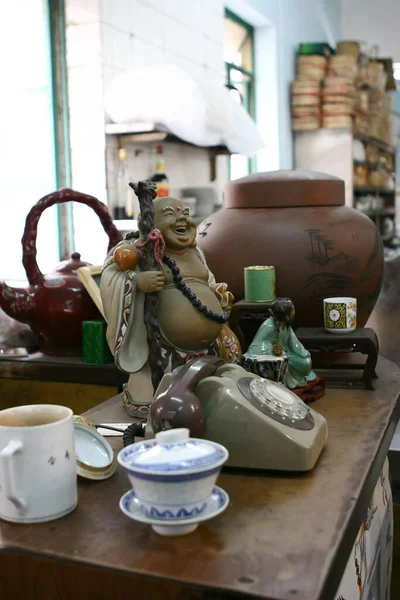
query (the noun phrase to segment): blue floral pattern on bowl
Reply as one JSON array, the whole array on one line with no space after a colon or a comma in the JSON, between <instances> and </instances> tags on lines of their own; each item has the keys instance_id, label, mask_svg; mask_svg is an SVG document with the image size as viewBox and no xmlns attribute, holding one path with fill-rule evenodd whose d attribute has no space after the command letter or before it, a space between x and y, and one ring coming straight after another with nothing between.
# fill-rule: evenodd
<instances>
[{"instance_id":1,"label":"blue floral pattern on bowl","mask_svg":"<svg viewBox=\"0 0 400 600\"><path fill-rule=\"evenodd\" d=\"M188 510L183 507L179 508L176 512L172 512L171 510L167 509L163 511L158 510L155 506L148 509L142 505L141 508L143 511L151 517L158 518L170 519L179 518L188 518L196 516L202 513L206 506L206 501L199 507L195 507L191 510Z\"/></svg>"},{"instance_id":2,"label":"blue floral pattern on bowl","mask_svg":"<svg viewBox=\"0 0 400 600\"><path fill-rule=\"evenodd\" d=\"M183 508L179 509L175 515L170 510L160 511L156 508L152 507L149 509L144 509L143 505L140 506L141 511L149 517L151 518L172 519L178 518L179 519L192 518L203 513L208 503L204 502L204 505L199 509L197 507L190 511ZM222 508L227 502L227 494L221 489L216 486L214 486L212 490L212 495L213 499L217 499L217 503L218 509ZM130 492L124 495L122 499L122 506L127 512L131 512L131 508L132 502L139 503L134 490L130 490Z\"/></svg>"}]
</instances>

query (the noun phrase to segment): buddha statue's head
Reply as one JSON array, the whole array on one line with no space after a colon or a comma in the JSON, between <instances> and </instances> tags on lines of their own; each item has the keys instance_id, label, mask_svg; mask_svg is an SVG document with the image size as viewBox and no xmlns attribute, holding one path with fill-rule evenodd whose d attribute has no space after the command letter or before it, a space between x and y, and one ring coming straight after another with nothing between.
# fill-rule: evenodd
<instances>
[{"instance_id":1,"label":"buddha statue's head","mask_svg":"<svg viewBox=\"0 0 400 600\"><path fill-rule=\"evenodd\" d=\"M154 199L155 219L155 225L162 233L166 244L167 250L181 250L195 245L196 229L196 225L190 214L189 208L185 205L184 201L168 197L162 197Z\"/></svg>"}]
</instances>

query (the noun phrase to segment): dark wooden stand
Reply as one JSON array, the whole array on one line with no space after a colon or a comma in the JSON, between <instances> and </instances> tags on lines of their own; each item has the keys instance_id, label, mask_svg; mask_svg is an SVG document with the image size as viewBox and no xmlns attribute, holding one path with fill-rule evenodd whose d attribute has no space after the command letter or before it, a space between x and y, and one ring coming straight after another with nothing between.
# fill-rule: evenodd
<instances>
[{"instance_id":1,"label":"dark wooden stand","mask_svg":"<svg viewBox=\"0 0 400 600\"><path fill-rule=\"evenodd\" d=\"M269 316L269 310L272 307L273 301L265 302L250 302L245 300L241 300L233 305L229 321L229 324L231 328L237 336L241 345L242 351L246 352L256 333L263 321L265 321Z\"/></svg>"},{"instance_id":2,"label":"dark wooden stand","mask_svg":"<svg viewBox=\"0 0 400 600\"><path fill-rule=\"evenodd\" d=\"M367 328L359 328L350 333L342 334L333 334L328 332L323 328L297 328L296 335L299 340L311 353L313 357L313 365L316 355L320 355L321 360L316 363L320 369L334 372L326 375L327 381L330 378L336 380L343 379L343 375L337 377L339 371L362 370L361 379L366 389L370 390L374 389L372 382L377 376L375 370L378 358L379 344L376 334L373 329ZM324 360L323 355L330 353L339 353L347 356L353 353L360 353L367 356L367 360L362 364L344 359L336 361L334 360Z\"/></svg>"}]
</instances>

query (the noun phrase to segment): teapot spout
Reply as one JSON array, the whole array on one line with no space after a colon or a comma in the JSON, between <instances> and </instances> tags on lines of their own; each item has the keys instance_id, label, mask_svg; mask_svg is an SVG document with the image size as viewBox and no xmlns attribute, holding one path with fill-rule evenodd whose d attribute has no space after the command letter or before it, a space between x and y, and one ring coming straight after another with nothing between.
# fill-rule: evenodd
<instances>
[{"instance_id":1,"label":"teapot spout","mask_svg":"<svg viewBox=\"0 0 400 600\"><path fill-rule=\"evenodd\" d=\"M18 321L25 323L29 321L34 311L34 305L33 298L29 293L28 289L22 288L15 288L8 285L3 281L0 281L0 306L8 316Z\"/></svg>"}]
</instances>

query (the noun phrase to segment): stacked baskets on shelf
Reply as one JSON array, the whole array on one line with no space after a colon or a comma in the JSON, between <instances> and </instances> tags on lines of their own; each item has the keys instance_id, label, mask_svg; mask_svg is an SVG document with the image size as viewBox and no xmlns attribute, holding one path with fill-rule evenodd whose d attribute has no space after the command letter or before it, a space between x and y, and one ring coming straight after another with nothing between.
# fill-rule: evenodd
<instances>
[{"instance_id":1,"label":"stacked baskets on shelf","mask_svg":"<svg viewBox=\"0 0 400 600\"><path fill-rule=\"evenodd\" d=\"M392 99L386 91L388 81L393 75L388 73L392 61L384 61L376 58L376 48L368 54L360 51L359 42L343 41L338 43L335 54L331 56L312 54L297 54L296 78L292 85L292 114L293 130L298 131L322 128L350 128L381 141L389 145L393 145L392 103Z\"/></svg>"}]
</instances>

